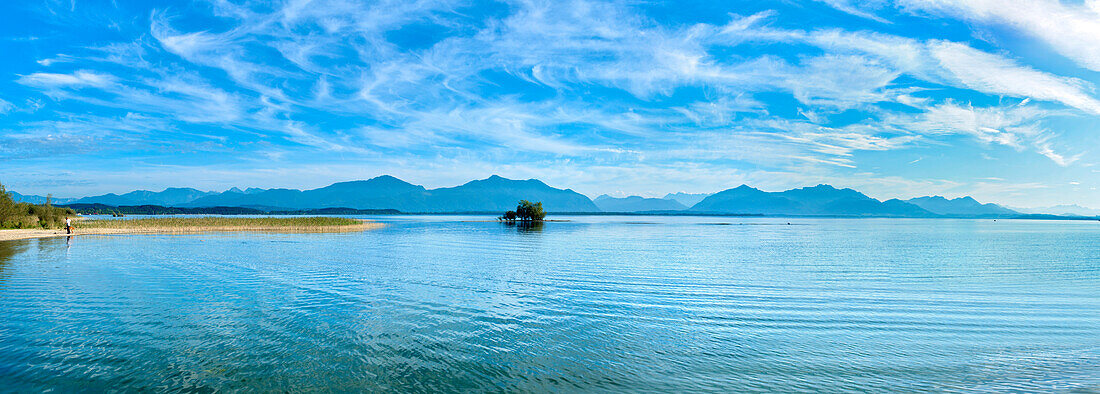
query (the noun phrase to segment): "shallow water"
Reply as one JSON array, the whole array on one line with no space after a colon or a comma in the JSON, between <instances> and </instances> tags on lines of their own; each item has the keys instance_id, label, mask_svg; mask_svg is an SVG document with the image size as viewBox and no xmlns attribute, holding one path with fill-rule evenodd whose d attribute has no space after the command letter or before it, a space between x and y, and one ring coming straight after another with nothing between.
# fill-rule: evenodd
<instances>
[{"instance_id":1,"label":"shallow water","mask_svg":"<svg viewBox=\"0 0 1100 394\"><path fill-rule=\"evenodd\" d=\"M1100 222L1064 221L666 217L580 217L527 229L458 216L379 216L390 225L383 230L342 234L242 234L86 236L0 243L0 391L133 389L495 391L632 391L913 391L1100 390Z\"/></svg>"}]
</instances>

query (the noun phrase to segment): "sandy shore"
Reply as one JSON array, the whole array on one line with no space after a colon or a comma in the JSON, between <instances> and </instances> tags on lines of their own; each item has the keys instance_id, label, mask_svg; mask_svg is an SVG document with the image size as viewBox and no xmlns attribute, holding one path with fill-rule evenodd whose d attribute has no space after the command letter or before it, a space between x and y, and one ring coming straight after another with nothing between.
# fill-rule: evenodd
<instances>
[{"instance_id":1,"label":"sandy shore","mask_svg":"<svg viewBox=\"0 0 1100 394\"><path fill-rule=\"evenodd\" d=\"M0 230L0 241L84 235L146 234L186 234L216 232L266 232L289 233L320 233L365 231L384 227L384 224L370 221L365 221L356 225L304 228L290 228L283 226L239 226L195 227L164 227L126 228L104 228L86 229L76 228L72 234L66 234L66 230L17 229Z\"/></svg>"}]
</instances>

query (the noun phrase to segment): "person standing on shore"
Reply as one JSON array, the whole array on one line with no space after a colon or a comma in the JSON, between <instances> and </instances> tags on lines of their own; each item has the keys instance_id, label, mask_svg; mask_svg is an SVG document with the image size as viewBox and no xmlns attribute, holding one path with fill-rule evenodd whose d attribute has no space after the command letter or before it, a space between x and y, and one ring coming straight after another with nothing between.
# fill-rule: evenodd
<instances>
[{"instance_id":1,"label":"person standing on shore","mask_svg":"<svg viewBox=\"0 0 1100 394\"><path fill-rule=\"evenodd\" d=\"M65 226L67 233L68 234L72 234L72 230L73 230L71 222L71 218L66 218L65 221Z\"/></svg>"}]
</instances>

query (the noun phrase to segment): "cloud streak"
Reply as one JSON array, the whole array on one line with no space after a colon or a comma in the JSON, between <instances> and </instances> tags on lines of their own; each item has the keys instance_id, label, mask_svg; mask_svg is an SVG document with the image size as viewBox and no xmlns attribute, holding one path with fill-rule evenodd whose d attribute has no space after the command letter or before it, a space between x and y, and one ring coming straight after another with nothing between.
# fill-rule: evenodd
<instances>
[{"instance_id":1,"label":"cloud streak","mask_svg":"<svg viewBox=\"0 0 1100 394\"><path fill-rule=\"evenodd\" d=\"M934 0L904 0L899 2L904 7L914 11L920 11L958 17L976 23L1006 25L1039 39L1064 56L1077 62L1083 67L1100 72L1100 5L1094 0L1087 0L1080 4L1073 5L1057 0L1019 0L1008 2L988 0L966 0L956 1Z\"/></svg>"}]
</instances>

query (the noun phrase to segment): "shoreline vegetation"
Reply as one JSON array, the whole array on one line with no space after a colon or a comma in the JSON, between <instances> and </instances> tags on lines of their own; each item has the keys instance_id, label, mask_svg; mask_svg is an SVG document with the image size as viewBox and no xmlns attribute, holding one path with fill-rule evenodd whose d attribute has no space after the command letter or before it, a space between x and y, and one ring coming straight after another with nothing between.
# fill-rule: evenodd
<instances>
[{"instance_id":1,"label":"shoreline vegetation","mask_svg":"<svg viewBox=\"0 0 1100 394\"><path fill-rule=\"evenodd\" d=\"M366 220L337 217L301 217L281 218L269 217L255 218L211 217L170 217L162 218L80 220L74 224L75 229L72 234L68 234L62 229L18 229L0 230L0 241L78 235L149 234L186 234L216 232L244 232L315 233L355 232L381 228L383 224Z\"/></svg>"},{"instance_id":2,"label":"shoreline vegetation","mask_svg":"<svg viewBox=\"0 0 1100 394\"><path fill-rule=\"evenodd\" d=\"M225 206L189 208L181 207L170 207L155 205L119 206L113 206L102 204L69 204L62 207L73 209L76 213L83 215L215 215L366 215L389 214L400 214L401 212L395 209L364 209L342 208L325 208L302 210L264 209L244 207L229 207Z\"/></svg>"},{"instance_id":3,"label":"shoreline vegetation","mask_svg":"<svg viewBox=\"0 0 1100 394\"><path fill-rule=\"evenodd\" d=\"M66 219L77 215L74 210L64 207L56 207L51 204L52 197L47 196L45 204L34 204L22 202L15 202L4 186L0 183L0 229L30 229L45 230L62 228Z\"/></svg>"}]
</instances>

